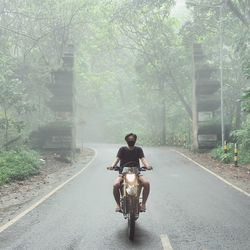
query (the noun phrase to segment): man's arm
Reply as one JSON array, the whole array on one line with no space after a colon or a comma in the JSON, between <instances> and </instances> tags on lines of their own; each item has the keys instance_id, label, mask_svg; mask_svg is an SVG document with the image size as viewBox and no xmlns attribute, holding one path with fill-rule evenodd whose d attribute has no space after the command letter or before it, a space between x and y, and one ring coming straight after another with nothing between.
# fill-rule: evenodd
<instances>
[{"instance_id":1,"label":"man's arm","mask_svg":"<svg viewBox=\"0 0 250 250\"><path fill-rule=\"evenodd\" d=\"M146 168L150 170L152 168L148 162L143 156L141 159L140 157L140 159L142 163Z\"/></svg>"},{"instance_id":2,"label":"man's arm","mask_svg":"<svg viewBox=\"0 0 250 250\"><path fill-rule=\"evenodd\" d=\"M119 162L120 160L117 156L116 158L111 165L112 169L113 167L114 169L115 165L116 167Z\"/></svg>"}]
</instances>

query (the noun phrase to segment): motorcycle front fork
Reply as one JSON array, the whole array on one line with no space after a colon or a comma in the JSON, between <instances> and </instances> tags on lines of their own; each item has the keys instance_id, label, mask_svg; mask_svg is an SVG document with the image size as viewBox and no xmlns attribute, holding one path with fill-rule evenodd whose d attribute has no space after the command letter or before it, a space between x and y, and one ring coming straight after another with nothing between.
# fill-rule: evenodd
<instances>
[{"instance_id":1,"label":"motorcycle front fork","mask_svg":"<svg viewBox=\"0 0 250 250\"><path fill-rule=\"evenodd\" d=\"M129 210L127 202L128 202L126 194L126 190L124 186L123 185L123 189L121 195L120 203L123 210L124 218L127 219L128 217ZM138 193L137 197L138 201L136 205L136 209L135 214L136 212L136 220L139 217L140 205L142 202L142 197L141 192L142 188L141 184L138 189Z\"/></svg>"}]
</instances>

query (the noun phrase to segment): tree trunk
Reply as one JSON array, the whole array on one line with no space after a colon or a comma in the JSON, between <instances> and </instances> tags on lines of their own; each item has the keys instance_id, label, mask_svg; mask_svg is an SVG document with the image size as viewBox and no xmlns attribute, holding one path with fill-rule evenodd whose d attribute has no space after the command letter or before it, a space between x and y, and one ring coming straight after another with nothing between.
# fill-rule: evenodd
<instances>
[{"instance_id":1,"label":"tree trunk","mask_svg":"<svg viewBox=\"0 0 250 250\"><path fill-rule=\"evenodd\" d=\"M5 125L5 144L4 142L5 146L5 149L8 150L8 139L9 141L8 137L8 133L9 125L8 121L7 112L6 108L4 106L4 111Z\"/></svg>"},{"instance_id":2,"label":"tree trunk","mask_svg":"<svg viewBox=\"0 0 250 250\"><path fill-rule=\"evenodd\" d=\"M161 141L161 145L166 145L166 110L165 97L163 97L161 109L161 117L162 123L161 121L162 125L161 138L160 143Z\"/></svg>"},{"instance_id":3,"label":"tree trunk","mask_svg":"<svg viewBox=\"0 0 250 250\"><path fill-rule=\"evenodd\" d=\"M166 145L166 107L165 90L165 85L163 81L160 81L162 82L158 85L160 86L159 91L160 89L159 95L161 102L161 109L160 116L161 126L160 141L160 145Z\"/></svg>"},{"instance_id":4,"label":"tree trunk","mask_svg":"<svg viewBox=\"0 0 250 250\"><path fill-rule=\"evenodd\" d=\"M235 129L237 130L241 128L241 104L242 103L238 102L236 104L236 114L235 118L236 116L235 125Z\"/></svg>"},{"instance_id":5,"label":"tree trunk","mask_svg":"<svg viewBox=\"0 0 250 250\"><path fill-rule=\"evenodd\" d=\"M193 151L197 151L199 146L198 145L198 121L197 106L196 89L195 69L194 56L194 51L192 54L192 65L193 70L192 74L193 90L192 110L192 126L193 136L192 149Z\"/></svg>"}]
</instances>

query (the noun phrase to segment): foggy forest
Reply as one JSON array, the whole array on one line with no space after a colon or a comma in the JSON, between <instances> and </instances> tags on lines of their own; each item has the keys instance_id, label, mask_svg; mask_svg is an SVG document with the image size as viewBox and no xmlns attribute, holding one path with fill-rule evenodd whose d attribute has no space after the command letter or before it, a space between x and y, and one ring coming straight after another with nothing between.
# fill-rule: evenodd
<instances>
[{"instance_id":1,"label":"foggy forest","mask_svg":"<svg viewBox=\"0 0 250 250\"><path fill-rule=\"evenodd\" d=\"M111 146L114 154L102 163L104 167L111 163L117 152L115 145L123 145L125 134L134 133L138 136L137 145L156 150L178 149L201 159L206 156L210 165L222 166L219 175L225 171L239 171L232 174L237 180L242 179L245 185L249 185L250 140L250 0L79 0L0 0L0 195L4 193L3 188L40 174L52 159L60 164L74 164L84 154L96 146L102 153ZM208 249L230 249L217 247ZM103 151L98 148L105 144ZM243 170L244 176L238 177Z\"/></svg>"}]
</instances>

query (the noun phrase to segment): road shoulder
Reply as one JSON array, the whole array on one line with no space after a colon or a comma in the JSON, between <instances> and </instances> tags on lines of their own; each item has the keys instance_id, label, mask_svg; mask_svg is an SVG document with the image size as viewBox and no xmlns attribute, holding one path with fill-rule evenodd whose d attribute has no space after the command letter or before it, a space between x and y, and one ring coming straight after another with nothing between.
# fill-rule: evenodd
<instances>
[{"instance_id":1,"label":"road shoulder","mask_svg":"<svg viewBox=\"0 0 250 250\"><path fill-rule=\"evenodd\" d=\"M47 159L45 164L41 168L40 174L32 177L23 181L19 181L6 185L0 187L0 226L6 223L12 219L18 214L19 214L31 205L38 201L42 197L48 193L56 187L64 182L78 172L82 168L90 162L94 155L94 151L90 149L85 148L79 156L77 162L73 163L73 164L61 162L49 159Z\"/></svg>"},{"instance_id":2,"label":"road shoulder","mask_svg":"<svg viewBox=\"0 0 250 250\"><path fill-rule=\"evenodd\" d=\"M180 152L190 158L194 161L200 164L204 167L232 184L248 193L250 193L250 168L247 166L242 166L236 167L232 164L224 164L213 159L212 158L209 154L210 153L195 153L190 151L190 150L183 148L175 148L173 149L179 152Z\"/></svg>"}]
</instances>

